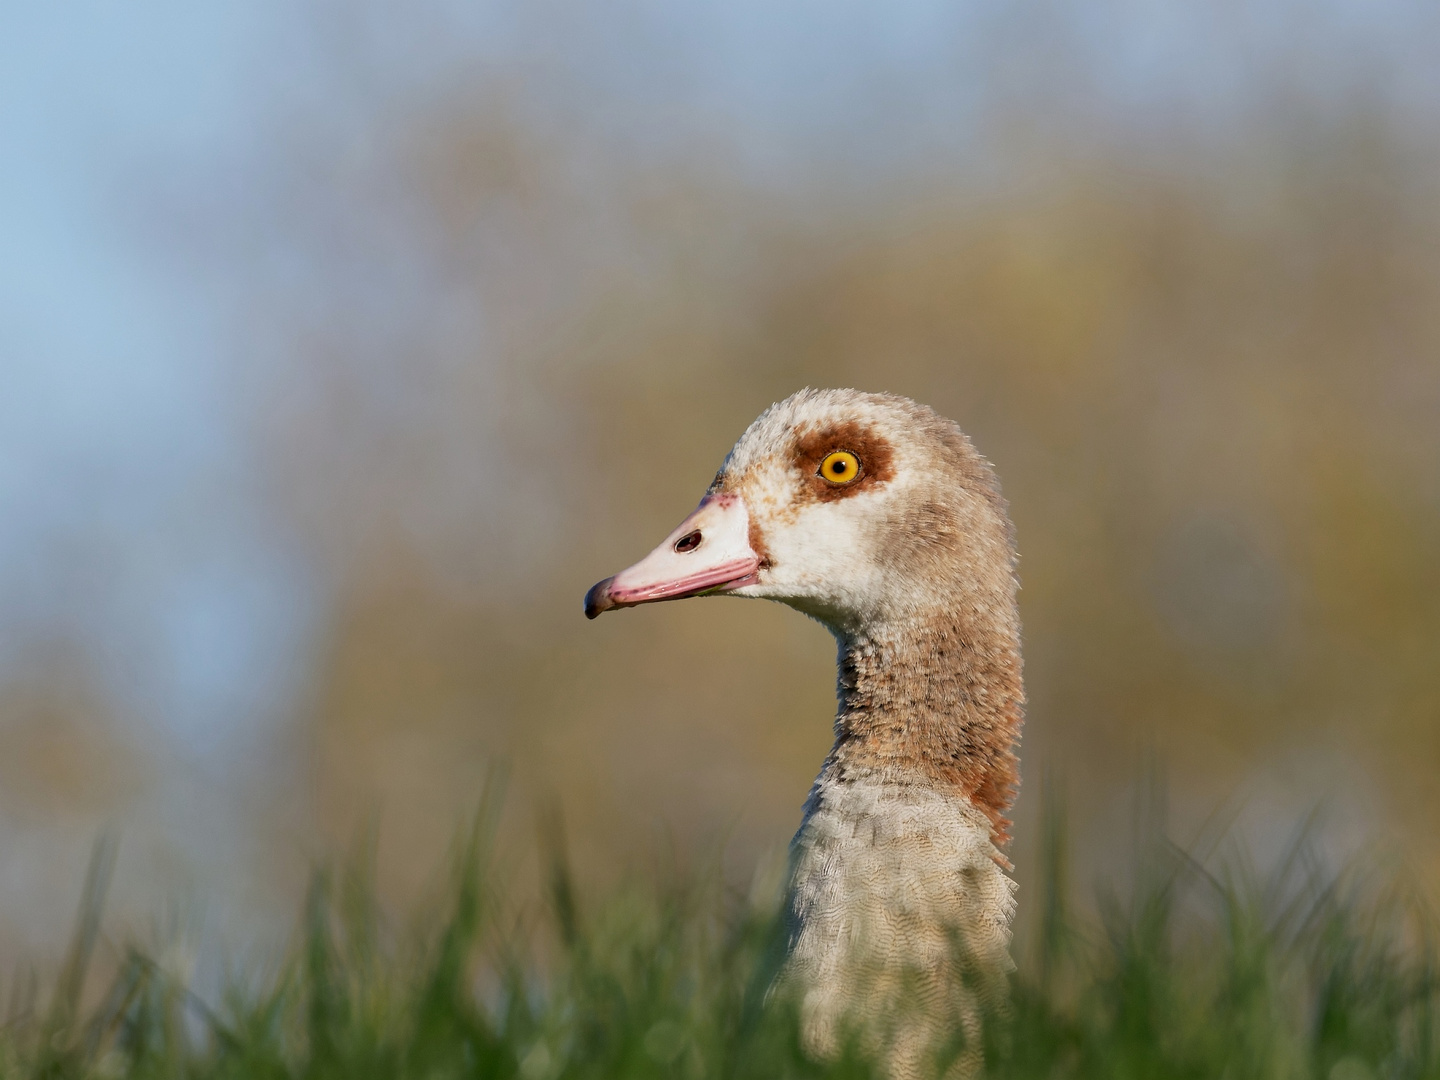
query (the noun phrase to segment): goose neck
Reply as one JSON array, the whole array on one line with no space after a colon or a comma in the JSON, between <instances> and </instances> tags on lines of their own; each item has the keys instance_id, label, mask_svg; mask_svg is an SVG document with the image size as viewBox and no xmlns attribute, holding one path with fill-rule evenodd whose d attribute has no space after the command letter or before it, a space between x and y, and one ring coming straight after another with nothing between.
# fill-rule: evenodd
<instances>
[{"instance_id":1,"label":"goose neck","mask_svg":"<svg viewBox=\"0 0 1440 1080\"><path fill-rule=\"evenodd\" d=\"M958 604L909 618L876 622L852 633L839 634L836 744L825 767L834 779L867 778L953 790L985 812L991 819L997 843L1004 843L1009 822L1004 817L1019 779L1016 752L1023 707L1018 622L1012 604L988 607Z\"/></svg>"}]
</instances>

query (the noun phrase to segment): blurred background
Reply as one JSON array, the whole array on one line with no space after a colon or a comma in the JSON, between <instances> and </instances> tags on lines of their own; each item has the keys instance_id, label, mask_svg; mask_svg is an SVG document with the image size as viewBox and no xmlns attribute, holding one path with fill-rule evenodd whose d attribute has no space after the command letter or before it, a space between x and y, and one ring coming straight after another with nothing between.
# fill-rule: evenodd
<instances>
[{"instance_id":1,"label":"blurred background","mask_svg":"<svg viewBox=\"0 0 1440 1080\"><path fill-rule=\"evenodd\" d=\"M669 851L723 854L737 884L786 844L831 735L834 647L822 628L779 606L713 600L582 619L585 588L646 552L695 504L731 443L761 408L804 385L848 385L912 395L960 422L999 469L1018 529L1030 698L1015 858L1029 873L1041 776L1057 773L1069 792L1087 889L1125 842L1132 781L1147 760L1166 769L1179 816L1236 815L1262 850L1317 805L1338 850L1393 850L1433 883L1440 868L1440 8L1396 0L1149 4L1126 0L892 0L888 3L342 3L319 0L197 4L8 5L0 35L0 964L54 957L68 932L92 839L108 828L122 841L111 915L123 925L183 907L230 943L283 937L312 864L374 836L384 896L402 907L423 894L494 768L509 777L503 836L519 882L534 876L540 823L560 814L582 879L598 890Z\"/></svg>"}]
</instances>

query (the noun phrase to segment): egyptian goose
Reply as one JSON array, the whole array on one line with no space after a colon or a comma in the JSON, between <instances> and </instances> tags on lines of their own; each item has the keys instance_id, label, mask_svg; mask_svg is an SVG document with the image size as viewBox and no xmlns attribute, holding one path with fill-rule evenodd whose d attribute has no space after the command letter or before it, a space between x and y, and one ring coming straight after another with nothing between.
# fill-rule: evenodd
<instances>
[{"instance_id":1,"label":"egyptian goose","mask_svg":"<svg viewBox=\"0 0 1440 1080\"><path fill-rule=\"evenodd\" d=\"M791 850L789 951L782 979L797 988L808 1048L827 1057L856 1035L871 1046L881 1038L892 1076L917 1076L933 1043L962 1030L974 1037L986 997L1003 994L1015 890L1002 850L1008 840L1006 813L1018 785L1017 745L1024 702L1012 527L993 470L954 423L903 396L808 388L767 409L737 441L698 507L648 557L592 587L585 599L586 616L642 603L717 594L778 600L825 624L838 643L836 740L811 790ZM973 1037L962 1072L974 1071L979 1043Z\"/></svg>"}]
</instances>

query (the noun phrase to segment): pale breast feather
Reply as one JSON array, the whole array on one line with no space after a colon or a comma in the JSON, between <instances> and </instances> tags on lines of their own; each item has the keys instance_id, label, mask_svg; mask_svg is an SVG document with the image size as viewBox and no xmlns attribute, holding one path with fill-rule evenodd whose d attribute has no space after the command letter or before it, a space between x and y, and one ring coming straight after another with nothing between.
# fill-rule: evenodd
<instances>
[{"instance_id":1,"label":"pale breast feather","mask_svg":"<svg viewBox=\"0 0 1440 1080\"><path fill-rule=\"evenodd\" d=\"M1000 867L987 817L966 801L924 786L863 780L839 781L822 776L813 790L792 849L791 934L786 977L798 989L808 1042L819 1052L832 1052L843 1042L852 1018L872 1027L892 1009L909 1031L891 1033L919 1043L955 1024L973 1028L986 999L1002 993L1003 976L1011 967L1008 950L1015 884Z\"/></svg>"}]
</instances>

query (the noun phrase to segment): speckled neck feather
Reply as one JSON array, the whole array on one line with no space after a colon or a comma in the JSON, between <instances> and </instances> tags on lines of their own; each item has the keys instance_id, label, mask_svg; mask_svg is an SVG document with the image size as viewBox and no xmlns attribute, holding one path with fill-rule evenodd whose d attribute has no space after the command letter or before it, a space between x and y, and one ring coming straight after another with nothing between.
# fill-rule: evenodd
<instances>
[{"instance_id":1,"label":"speckled neck feather","mask_svg":"<svg viewBox=\"0 0 1440 1080\"><path fill-rule=\"evenodd\" d=\"M839 634L837 738L811 791L792 850L790 955L786 975L799 988L804 1040L813 1053L832 1058L856 1031L869 1048L884 1047L882 1059L890 1080L915 1080L933 1073L928 1063L936 1047L963 1031L966 1049L945 1074L958 1079L980 1076L982 1015L1003 1003L1015 890L1001 846L1008 840L1006 814L1018 782L1017 741L1023 700L1013 582L1005 582L994 603L965 603L941 588L936 606L904 621L870 624L862 631Z\"/></svg>"},{"instance_id":2,"label":"speckled neck feather","mask_svg":"<svg viewBox=\"0 0 1440 1080\"><path fill-rule=\"evenodd\" d=\"M1000 847L1009 840L1007 813L1018 783L1018 761L1014 751L1022 721L1023 696L1018 628L1012 604L999 611L942 608L905 624L877 626L839 639L837 739L822 771L840 782L861 777L950 788L984 812L991 824L993 841Z\"/></svg>"}]
</instances>

